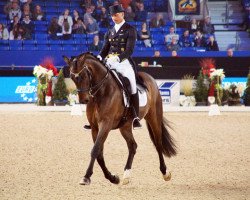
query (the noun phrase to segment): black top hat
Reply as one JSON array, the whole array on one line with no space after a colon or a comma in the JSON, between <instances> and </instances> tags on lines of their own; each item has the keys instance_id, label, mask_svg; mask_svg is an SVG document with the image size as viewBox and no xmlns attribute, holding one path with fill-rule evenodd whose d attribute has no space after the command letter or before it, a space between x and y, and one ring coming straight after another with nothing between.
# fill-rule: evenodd
<instances>
[{"instance_id":1,"label":"black top hat","mask_svg":"<svg viewBox=\"0 0 250 200\"><path fill-rule=\"evenodd\" d=\"M109 7L110 16L111 15L113 15L120 12L125 12L125 11L122 6L123 5L118 4L120 5L114 5Z\"/></svg>"}]
</instances>

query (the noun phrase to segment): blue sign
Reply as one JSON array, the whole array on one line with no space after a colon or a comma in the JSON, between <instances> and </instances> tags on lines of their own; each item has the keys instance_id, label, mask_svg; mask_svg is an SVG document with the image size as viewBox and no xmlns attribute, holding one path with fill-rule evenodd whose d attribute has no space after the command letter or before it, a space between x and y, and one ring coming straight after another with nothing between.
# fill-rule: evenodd
<instances>
[{"instance_id":1,"label":"blue sign","mask_svg":"<svg viewBox=\"0 0 250 200\"><path fill-rule=\"evenodd\" d=\"M159 86L159 90L162 97L163 104L164 103L170 104L171 102L171 90L174 86L177 83L175 82L165 82Z\"/></svg>"},{"instance_id":2,"label":"blue sign","mask_svg":"<svg viewBox=\"0 0 250 200\"><path fill-rule=\"evenodd\" d=\"M34 77L0 77L0 84L1 88L0 95L0 102L3 103L28 103L35 102L37 101L37 97L36 93L37 89L37 79Z\"/></svg>"},{"instance_id":3,"label":"blue sign","mask_svg":"<svg viewBox=\"0 0 250 200\"><path fill-rule=\"evenodd\" d=\"M223 85L228 83L237 85L237 84L241 83L246 84L247 80L247 78L245 77L227 77L223 79L222 83Z\"/></svg>"}]
</instances>

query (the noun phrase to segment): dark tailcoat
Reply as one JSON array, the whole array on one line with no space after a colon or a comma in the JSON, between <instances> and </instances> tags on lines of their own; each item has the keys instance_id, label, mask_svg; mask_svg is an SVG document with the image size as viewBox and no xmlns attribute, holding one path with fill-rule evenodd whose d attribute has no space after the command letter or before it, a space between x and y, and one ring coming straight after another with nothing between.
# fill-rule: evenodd
<instances>
[{"instance_id":1,"label":"dark tailcoat","mask_svg":"<svg viewBox=\"0 0 250 200\"><path fill-rule=\"evenodd\" d=\"M137 35L136 30L134 27L125 22L122 26L118 31L117 34L114 27L108 31L105 35L104 40L104 42L100 55L103 59L109 54L118 54L121 63L124 59L128 59L130 62L132 61L131 56L133 53L135 45Z\"/></svg>"}]
</instances>

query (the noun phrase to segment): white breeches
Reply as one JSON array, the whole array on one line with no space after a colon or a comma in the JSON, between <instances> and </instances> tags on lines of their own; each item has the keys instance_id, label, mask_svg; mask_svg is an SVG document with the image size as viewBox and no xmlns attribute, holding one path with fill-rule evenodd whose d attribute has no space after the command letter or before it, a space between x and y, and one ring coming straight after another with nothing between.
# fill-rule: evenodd
<instances>
[{"instance_id":1,"label":"white breeches","mask_svg":"<svg viewBox=\"0 0 250 200\"><path fill-rule=\"evenodd\" d=\"M111 65L110 68L113 69L117 70L117 71L123 75L123 76L128 78L131 85L131 93L134 94L137 92L136 84L135 73L132 66L128 60L129 59L126 59L120 63L116 62Z\"/></svg>"}]
</instances>

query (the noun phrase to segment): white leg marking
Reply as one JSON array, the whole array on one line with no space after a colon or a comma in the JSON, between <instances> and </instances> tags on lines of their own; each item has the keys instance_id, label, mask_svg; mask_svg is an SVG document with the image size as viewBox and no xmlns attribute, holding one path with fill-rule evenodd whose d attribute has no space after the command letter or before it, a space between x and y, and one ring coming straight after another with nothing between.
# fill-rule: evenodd
<instances>
[{"instance_id":1,"label":"white leg marking","mask_svg":"<svg viewBox=\"0 0 250 200\"><path fill-rule=\"evenodd\" d=\"M129 183L130 181L130 176L131 170L125 170L124 173L123 177L123 181L122 184L125 185Z\"/></svg>"}]
</instances>

